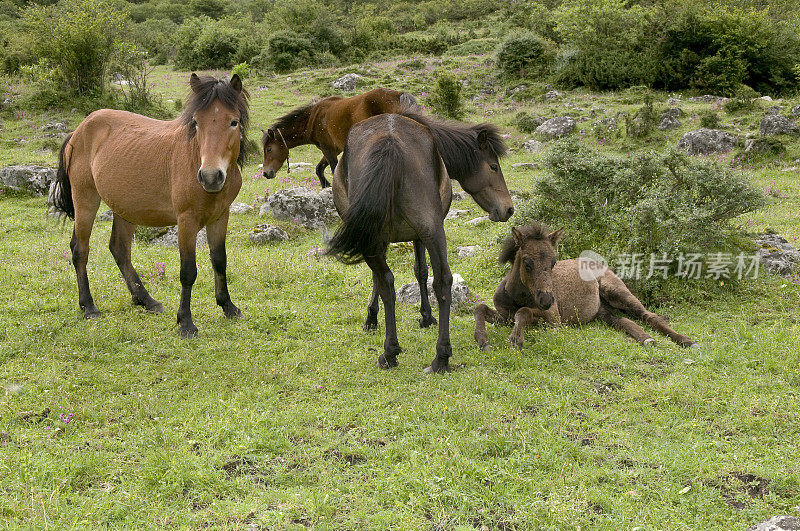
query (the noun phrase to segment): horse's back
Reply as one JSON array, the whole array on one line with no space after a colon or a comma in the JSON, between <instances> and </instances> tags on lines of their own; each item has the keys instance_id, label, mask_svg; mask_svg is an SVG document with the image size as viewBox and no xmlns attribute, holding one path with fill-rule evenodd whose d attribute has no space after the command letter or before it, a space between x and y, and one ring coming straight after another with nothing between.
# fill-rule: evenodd
<instances>
[{"instance_id":1,"label":"horse's back","mask_svg":"<svg viewBox=\"0 0 800 531\"><path fill-rule=\"evenodd\" d=\"M553 270L553 276L554 290L562 323L571 325L588 323L596 317L600 307L599 284L597 280L585 281L580 277L578 259L570 259L557 262Z\"/></svg>"}]
</instances>

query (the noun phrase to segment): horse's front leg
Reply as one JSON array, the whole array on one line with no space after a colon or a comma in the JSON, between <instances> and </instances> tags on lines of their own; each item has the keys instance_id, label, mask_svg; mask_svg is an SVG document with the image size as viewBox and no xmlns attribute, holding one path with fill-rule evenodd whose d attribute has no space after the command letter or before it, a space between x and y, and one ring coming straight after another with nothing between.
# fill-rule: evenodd
<instances>
[{"instance_id":1,"label":"horse's front leg","mask_svg":"<svg viewBox=\"0 0 800 531\"><path fill-rule=\"evenodd\" d=\"M436 352L436 356L431 365L423 371L427 373L437 373L450 372L449 358L452 354L452 348L450 340L449 327L452 293L452 275L447 261L446 248L446 239L443 225L439 225L433 238L425 244L430 256L434 275L433 288L436 296L439 309L439 325Z\"/></svg>"},{"instance_id":2,"label":"horse's front leg","mask_svg":"<svg viewBox=\"0 0 800 531\"><path fill-rule=\"evenodd\" d=\"M415 275L419 286L421 298L421 304L420 309L421 317L419 320L420 327L425 328L437 323L436 319L432 316L432 312L428 292L427 280L428 278L428 269L425 254L425 248L420 240L413 241L415 257L414 268Z\"/></svg>"},{"instance_id":3,"label":"horse's front leg","mask_svg":"<svg viewBox=\"0 0 800 531\"><path fill-rule=\"evenodd\" d=\"M317 165L315 171L320 183L323 189L331 185L327 180L324 175L324 170L329 164L326 158L323 156L319 163Z\"/></svg>"},{"instance_id":4,"label":"horse's front leg","mask_svg":"<svg viewBox=\"0 0 800 531\"><path fill-rule=\"evenodd\" d=\"M334 172L338 163L337 153L335 150L328 147L320 146L320 148L327 162L330 166L332 174ZM323 188L330 186L330 184L325 178L323 173L319 171L318 176L320 178L320 182ZM319 168L319 163L317 167Z\"/></svg>"},{"instance_id":5,"label":"horse's front leg","mask_svg":"<svg viewBox=\"0 0 800 531\"><path fill-rule=\"evenodd\" d=\"M542 314L531 308L525 307L518 309L514 316L514 326L511 334L509 340L512 346L518 349L522 349L524 344L524 339L525 329L531 324L542 318Z\"/></svg>"},{"instance_id":6,"label":"horse's front leg","mask_svg":"<svg viewBox=\"0 0 800 531\"><path fill-rule=\"evenodd\" d=\"M177 314L177 320L182 338L192 338L197 336L198 328L193 324L190 307L192 287L197 277L196 254L196 240L199 229L197 221L188 215L178 219L178 241L180 257L180 279L182 288L179 308Z\"/></svg>"},{"instance_id":7,"label":"horse's front leg","mask_svg":"<svg viewBox=\"0 0 800 531\"><path fill-rule=\"evenodd\" d=\"M384 304L385 320L385 330L384 353L378 357L378 368L389 368L398 366L397 356L401 351L397 338L395 308L396 295L394 289L394 277L386 262L385 252L382 256L365 257L365 261L372 271L374 284Z\"/></svg>"},{"instance_id":8,"label":"horse's front leg","mask_svg":"<svg viewBox=\"0 0 800 531\"><path fill-rule=\"evenodd\" d=\"M221 218L207 225L207 236L209 244L210 256L212 267L214 271L215 287L215 296L217 304L221 307L225 316L229 318L240 317L242 312L232 303L228 290L226 273L227 263L227 259L225 243L229 216L227 209Z\"/></svg>"}]
</instances>

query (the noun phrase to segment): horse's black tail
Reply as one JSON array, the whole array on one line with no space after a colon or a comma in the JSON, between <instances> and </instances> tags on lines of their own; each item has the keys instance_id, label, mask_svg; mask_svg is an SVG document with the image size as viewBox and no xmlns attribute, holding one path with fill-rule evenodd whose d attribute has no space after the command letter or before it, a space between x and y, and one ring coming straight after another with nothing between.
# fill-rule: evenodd
<instances>
[{"instance_id":1,"label":"horse's black tail","mask_svg":"<svg viewBox=\"0 0 800 531\"><path fill-rule=\"evenodd\" d=\"M58 170L57 171L55 185L51 193L50 201L56 211L64 214L70 218L74 219L75 214L71 191L71 186L68 173L69 161L65 159L65 154L66 148L71 138L72 132L66 138L60 149Z\"/></svg>"},{"instance_id":2,"label":"horse's black tail","mask_svg":"<svg viewBox=\"0 0 800 531\"><path fill-rule=\"evenodd\" d=\"M389 242L385 230L393 214L395 194L398 188L400 171L402 169L403 153L396 140L390 137L386 137L375 142L364 165L366 171L358 180L358 190L352 190L350 206L343 216L343 223L330 241L327 253L345 263L351 264L360 262L366 257L378 256L384 253Z\"/></svg>"}]
</instances>

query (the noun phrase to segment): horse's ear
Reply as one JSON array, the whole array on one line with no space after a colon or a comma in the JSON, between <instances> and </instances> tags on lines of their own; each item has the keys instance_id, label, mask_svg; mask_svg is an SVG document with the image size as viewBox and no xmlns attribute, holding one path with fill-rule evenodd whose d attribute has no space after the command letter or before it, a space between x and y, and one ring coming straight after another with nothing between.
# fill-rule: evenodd
<instances>
[{"instance_id":1,"label":"horse's ear","mask_svg":"<svg viewBox=\"0 0 800 531\"><path fill-rule=\"evenodd\" d=\"M199 88L200 88L201 82L200 78L198 77L196 73L192 73L190 77L189 83L191 88L194 92L198 92Z\"/></svg>"},{"instance_id":2,"label":"horse's ear","mask_svg":"<svg viewBox=\"0 0 800 531\"><path fill-rule=\"evenodd\" d=\"M524 239L522 234L521 233L517 228L518 227L512 227L511 231L515 244L517 247L521 247L523 243Z\"/></svg>"},{"instance_id":3,"label":"horse's ear","mask_svg":"<svg viewBox=\"0 0 800 531\"><path fill-rule=\"evenodd\" d=\"M270 140L274 140L275 138L275 130L270 128L266 132L267 138Z\"/></svg>"},{"instance_id":4,"label":"horse's ear","mask_svg":"<svg viewBox=\"0 0 800 531\"><path fill-rule=\"evenodd\" d=\"M486 149L488 145L488 131L484 129L478 133L478 139L479 145L481 149Z\"/></svg>"},{"instance_id":5,"label":"horse's ear","mask_svg":"<svg viewBox=\"0 0 800 531\"><path fill-rule=\"evenodd\" d=\"M230 84L233 89L238 92L241 92L243 87L242 86L242 81L238 74L234 73L232 77L231 76Z\"/></svg>"},{"instance_id":6,"label":"horse's ear","mask_svg":"<svg viewBox=\"0 0 800 531\"><path fill-rule=\"evenodd\" d=\"M564 234L564 229L563 227L551 233L548 237L548 238L551 243L553 247L556 247L558 242L561 240Z\"/></svg>"}]
</instances>

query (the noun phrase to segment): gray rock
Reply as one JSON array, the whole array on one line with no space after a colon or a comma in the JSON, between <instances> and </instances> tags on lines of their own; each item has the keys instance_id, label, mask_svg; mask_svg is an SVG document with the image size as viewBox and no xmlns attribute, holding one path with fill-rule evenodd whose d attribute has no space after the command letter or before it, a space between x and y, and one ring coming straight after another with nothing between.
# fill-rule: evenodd
<instances>
[{"instance_id":1,"label":"gray rock","mask_svg":"<svg viewBox=\"0 0 800 531\"><path fill-rule=\"evenodd\" d=\"M772 106L767 109L766 112L767 115L779 115L783 107L779 105L775 105L777 106Z\"/></svg>"},{"instance_id":2,"label":"gray rock","mask_svg":"<svg viewBox=\"0 0 800 531\"><path fill-rule=\"evenodd\" d=\"M670 106L680 105L681 101L679 98L669 98L667 101L667 105Z\"/></svg>"},{"instance_id":3,"label":"gray rock","mask_svg":"<svg viewBox=\"0 0 800 531\"><path fill-rule=\"evenodd\" d=\"M666 130L675 129L681 127L681 123L675 116L669 115L665 113L661 118L660 123L656 126L660 130Z\"/></svg>"},{"instance_id":4,"label":"gray rock","mask_svg":"<svg viewBox=\"0 0 800 531\"><path fill-rule=\"evenodd\" d=\"M66 123L60 122L50 122L40 127L40 130L46 133L67 133L67 127Z\"/></svg>"},{"instance_id":5,"label":"gray rock","mask_svg":"<svg viewBox=\"0 0 800 531\"><path fill-rule=\"evenodd\" d=\"M662 114L662 118L666 116L670 116L676 118L678 118L683 117L684 113L680 108L672 107L671 108L665 109Z\"/></svg>"},{"instance_id":6,"label":"gray rock","mask_svg":"<svg viewBox=\"0 0 800 531\"><path fill-rule=\"evenodd\" d=\"M155 238L150 243L154 245L166 247L178 247L178 231L177 226L172 226L162 235ZM207 241L206 228L204 227L197 233L196 246L198 248L207 245Z\"/></svg>"},{"instance_id":7,"label":"gray rock","mask_svg":"<svg viewBox=\"0 0 800 531\"><path fill-rule=\"evenodd\" d=\"M746 152L765 153L770 153L777 154L785 152L786 149L782 142L775 138L769 138L761 137L759 138L754 138L746 139L744 145Z\"/></svg>"},{"instance_id":8,"label":"gray rock","mask_svg":"<svg viewBox=\"0 0 800 531\"><path fill-rule=\"evenodd\" d=\"M487 215L483 215L485 216L478 217L465 222L464 224L468 226L476 226L480 224L489 220L489 216Z\"/></svg>"},{"instance_id":9,"label":"gray rock","mask_svg":"<svg viewBox=\"0 0 800 531\"><path fill-rule=\"evenodd\" d=\"M543 135L549 138L558 138L573 132L576 127L576 122L574 118L570 117L556 117L549 120L536 128L535 132Z\"/></svg>"},{"instance_id":10,"label":"gray rock","mask_svg":"<svg viewBox=\"0 0 800 531\"><path fill-rule=\"evenodd\" d=\"M792 115L793 116L797 117L800 116L800 105L798 105L793 107L792 107L791 111L790 111Z\"/></svg>"},{"instance_id":11,"label":"gray rock","mask_svg":"<svg viewBox=\"0 0 800 531\"><path fill-rule=\"evenodd\" d=\"M105 210L105 211L99 214L98 216L98 220L101 221L113 221L113 212L110 210Z\"/></svg>"},{"instance_id":12,"label":"gray rock","mask_svg":"<svg viewBox=\"0 0 800 531\"><path fill-rule=\"evenodd\" d=\"M461 216L463 214L467 212L466 210L454 209L450 209L446 215L444 219L447 220L454 219Z\"/></svg>"},{"instance_id":13,"label":"gray rock","mask_svg":"<svg viewBox=\"0 0 800 531\"><path fill-rule=\"evenodd\" d=\"M747 531L800 531L800 518L786 515L779 516L776 516L753 525Z\"/></svg>"},{"instance_id":14,"label":"gray rock","mask_svg":"<svg viewBox=\"0 0 800 531\"><path fill-rule=\"evenodd\" d=\"M727 98L722 98L717 96L711 95L705 95L701 96L691 97L687 99L693 102L708 103L712 103L721 100L727 100Z\"/></svg>"},{"instance_id":15,"label":"gray rock","mask_svg":"<svg viewBox=\"0 0 800 531\"><path fill-rule=\"evenodd\" d=\"M358 83L363 77L359 75L354 73L350 73L342 76L336 80L332 82L332 86L334 89L347 92L356 90Z\"/></svg>"},{"instance_id":16,"label":"gray rock","mask_svg":"<svg viewBox=\"0 0 800 531\"><path fill-rule=\"evenodd\" d=\"M260 224L247 234L252 244L261 245L278 241L287 241L289 238L288 234L282 228L267 224Z\"/></svg>"},{"instance_id":17,"label":"gray rock","mask_svg":"<svg viewBox=\"0 0 800 531\"><path fill-rule=\"evenodd\" d=\"M593 122L593 126L598 127L606 128L610 131L616 131L618 124L618 118L615 116L607 116Z\"/></svg>"},{"instance_id":18,"label":"gray rock","mask_svg":"<svg viewBox=\"0 0 800 531\"><path fill-rule=\"evenodd\" d=\"M511 167L516 169L523 170L535 170L539 169L539 165L535 163L530 162L526 162L524 163L515 163L511 165Z\"/></svg>"},{"instance_id":19,"label":"gray rock","mask_svg":"<svg viewBox=\"0 0 800 531\"><path fill-rule=\"evenodd\" d=\"M459 192L454 191L452 196L452 200L455 201L460 201L465 200L469 197L468 193L463 191Z\"/></svg>"},{"instance_id":20,"label":"gray rock","mask_svg":"<svg viewBox=\"0 0 800 531\"><path fill-rule=\"evenodd\" d=\"M296 171L300 172L305 171L315 166L311 163L303 162L295 162L289 164L289 170Z\"/></svg>"},{"instance_id":21,"label":"gray rock","mask_svg":"<svg viewBox=\"0 0 800 531\"><path fill-rule=\"evenodd\" d=\"M483 249L479 246L460 246L456 248L457 255L462 258L468 257L472 257Z\"/></svg>"},{"instance_id":22,"label":"gray rock","mask_svg":"<svg viewBox=\"0 0 800 531\"><path fill-rule=\"evenodd\" d=\"M550 90L552 91L548 91L545 95L545 99L550 100L554 100L559 98L563 96L563 93L556 90Z\"/></svg>"},{"instance_id":23,"label":"gray rock","mask_svg":"<svg viewBox=\"0 0 800 531\"><path fill-rule=\"evenodd\" d=\"M786 277L790 277L797 269L800 264L800 251L794 247L784 238L777 234L761 234L754 239L757 246L756 254L763 268L774 274Z\"/></svg>"},{"instance_id":24,"label":"gray rock","mask_svg":"<svg viewBox=\"0 0 800 531\"><path fill-rule=\"evenodd\" d=\"M460 274L454 273L451 291L452 300L451 304L451 308L457 308L469 302L469 290ZM415 304L419 304L421 300L420 290L418 283L414 282L402 286L396 291L397 303ZM433 288L433 278L429 277L427 282L428 286L429 299L432 306L436 306L437 302Z\"/></svg>"},{"instance_id":25,"label":"gray rock","mask_svg":"<svg viewBox=\"0 0 800 531\"><path fill-rule=\"evenodd\" d=\"M797 134L799 130L797 124L790 118L780 115L766 115L762 120L759 127L759 132L763 135L786 134Z\"/></svg>"},{"instance_id":26,"label":"gray rock","mask_svg":"<svg viewBox=\"0 0 800 531\"><path fill-rule=\"evenodd\" d=\"M769 96L763 96L759 98L761 99L761 100L769 102L773 101L773 99Z\"/></svg>"},{"instance_id":27,"label":"gray rock","mask_svg":"<svg viewBox=\"0 0 800 531\"><path fill-rule=\"evenodd\" d=\"M254 208L246 203L235 202L230 205L229 212L237 214L245 214L251 212Z\"/></svg>"},{"instance_id":28,"label":"gray rock","mask_svg":"<svg viewBox=\"0 0 800 531\"><path fill-rule=\"evenodd\" d=\"M270 212L277 219L290 220L309 228L323 228L325 224L336 212L332 196L332 188L327 188L318 192L302 187L294 187L289 189L279 190L271 194L265 204L261 207L260 215Z\"/></svg>"},{"instance_id":29,"label":"gray rock","mask_svg":"<svg viewBox=\"0 0 800 531\"><path fill-rule=\"evenodd\" d=\"M13 165L0 169L0 184L6 187L14 190L32 194L38 196L46 196L56 178L56 169L54 168L32 165Z\"/></svg>"},{"instance_id":30,"label":"gray rock","mask_svg":"<svg viewBox=\"0 0 800 531\"><path fill-rule=\"evenodd\" d=\"M529 153L538 153L545 149L545 145L543 142L536 140L528 140L522 146L525 151Z\"/></svg>"},{"instance_id":31,"label":"gray rock","mask_svg":"<svg viewBox=\"0 0 800 531\"><path fill-rule=\"evenodd\" d=\"M738 137L730 133L724 131L713 129L701 128L701 129L690 131L682 135L677 145L678 149L684 149L692 154L706 154L730 151L735 147L738 141Z\"/></svg>"}]
</instances>

